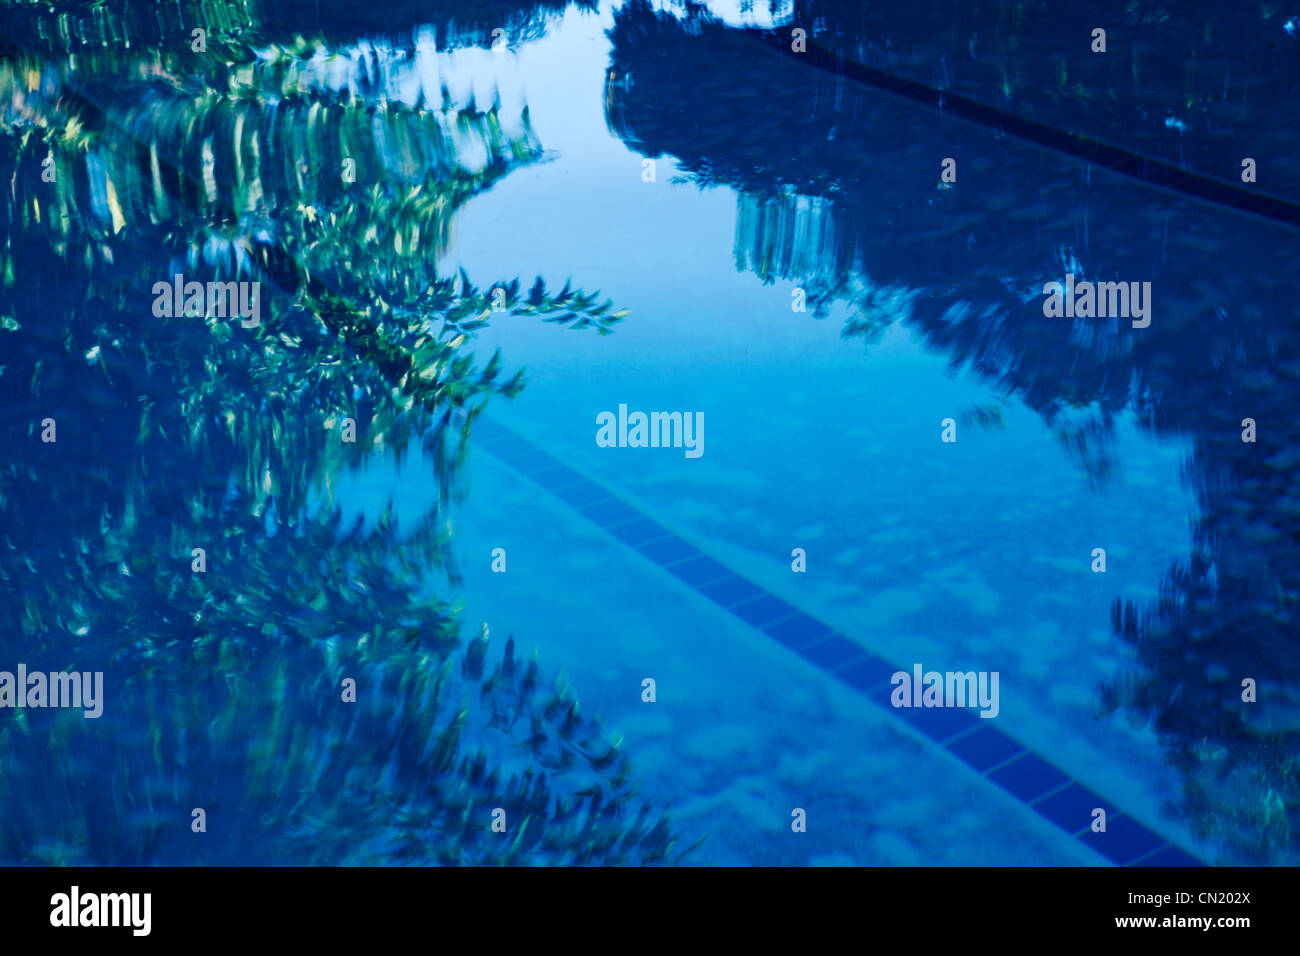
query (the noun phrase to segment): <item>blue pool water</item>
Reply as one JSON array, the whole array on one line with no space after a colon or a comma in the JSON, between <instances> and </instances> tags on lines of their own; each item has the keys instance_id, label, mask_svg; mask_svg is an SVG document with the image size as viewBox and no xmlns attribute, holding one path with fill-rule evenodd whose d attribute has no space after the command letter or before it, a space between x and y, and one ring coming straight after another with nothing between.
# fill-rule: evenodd
<instances>
[{"instance_id":1,"label":"blue pool water","mask_svg":"<svg viewBox=\"0 0 1300 956\"><path fill-rule=\"evenodd\" d=\"M501 350L528 373L524 394L488 412L723 562L889 659L951 670L998 670L1003 683L1001 726L1162 834L1195 852L1199 844L1168 811L1181 786L1150 730L1093 714L1097 687L1131 661L1110 630L1112 600L1155 601L1161 574L1190 547L1195 500L1179 473L1192 447L1179 435L1155 435L1121 413L1105 452L1115 467L1096 482L1042 418L927 344L907 323L905 287L883 308L890 329L867 347L840 336L852 305L838 301L823 319L791 312L791 279L766 284L742 265L745 195L680 181L671 158L661 160L655 183L642 182L640 157L607 128L602 108L611 11L596 16L573 11L508 66L529 77L529 111L550 161L518 173L460 213L446 262L471 274L581 275L583 283L633 311L614 336L596 338L509 318L478 335L477 351ZM627 740L652 794L674 802L688 837L711 835L700 859L726 863L1102 863L960 765L755 630L736 621L478 449L471 464L473 491L454 517L466 617L523 638L557 661ZM624 403L632 410L702 410L706 453L692 461L678 450L597 448L596 415ZM1004 429L963 428L955 446L940 443L940 420L988 404L1002 408ZM806 806L822 837L792 842L786 820L792 807ZM653 706L639 699L642 677L655 677L661 697ZM791 572L791 548L808 551L808 573ZM1090 572L1092 548L1107 550L1107 574ZM493 548L506 549L508 573L491 572ZM398 485L400 501L412 490L409 470Z\"/></svg>"}]
</instances>

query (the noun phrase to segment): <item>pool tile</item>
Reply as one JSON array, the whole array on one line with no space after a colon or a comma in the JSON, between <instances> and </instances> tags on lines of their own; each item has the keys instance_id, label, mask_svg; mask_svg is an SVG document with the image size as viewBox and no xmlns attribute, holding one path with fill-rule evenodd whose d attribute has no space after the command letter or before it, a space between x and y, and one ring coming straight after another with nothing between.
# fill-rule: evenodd
<instances>
[{"instance_id":1,"label":"pool tile","mask_svg":"<svg viewBox=\"0 0 1300 956\"><path fill-rule=\"evenodd\" d=\"M830 627L800 611L790 618L770 623L761 628L765 633L785 646L794 650L798 650L824 638L833 631Z\"/></svg>"},{"instance_id":2,"label":"pool tile","mask_svg":"<svg viewBox=\"0 0 1300 956\"><path fill-rule=\"evenodd\" d=\"M529 475L559 461L555 457L528 443L520 441L493 448L493 452L498 457L526 475Z\"/></svg>"},{"instance_id":3,"label":"pool tile","mask_svg":"<svg viewBox=\"0 0 1300 956\"><path fill-rule=\"evenodd\" d=\"M585 505L579 509L583 515L603 528L640 517L639 513L624 502L615 498Z\"/></svg>"},{"instance_id":4,"label":"pool tile","mask_svg":"<svg viewBox=\"0 0 1300 956\"><path fill-rule=\"evenodd\" d=\"M1069 779L1067 775L1031 752L1027 752L1025 756L1019 758L989 774L988 778L1014 796L1025 802L1035 799L1065 784Z\"/></svg>"},{"instance_id":5,"label":"pool tile","mask_svg":"<svg viewBox=\"0 0 1300 956\"><path fill-rule=\"evenodd\" d=\"M1092 822L1092 812L1094 808L1100 808L1106 811L1108 817L1116 812L1116 808L1107 801L1077 782L1071 782L1067 787L1032 804L1033 808L1044 817L1068 832L1076 833L1090 826Z\"/></svg>"},{"instance_id":6,"label":"pool tile","mask_svg":"<svg viewBox=\"0 0 1300 956\"><path fill-rule=\"evenodd\" d=\"M1019 753L1024 752L1025 748L1019 743L994 727L987 726L948 744L947 749L972 768L981 773L1009 759Z\"/></svg>"},{"instance_id":7,"label":"pool tile","mask_svg":"<svg viewBox=\"0 0 1300 956\"><path fill-rule=\"evenodd\" d=\"M730 569L708 556L702 555L675 565L667 570L693 588L698 588L704 585L719 581L732 575Z\"/></svg>"},{"instance_id":8,"label":"pool tile","mask_svg":"<svg viewBox=\"0 0 1300 956\"><path fill-rule=\"evenodd\" d=\"M695 548L676 536L663 538L635 545L636 550L658 564L668 564L699 553Z\"/></svg>"},{"instance_id":9,"label":"pool tile","mask_svg":"<svg viewBox=\"0 0 1300 956\"><path fill-rule=\"evenodd\" d=\"M583 475L567 465L557 461L552 467L548 467L534 473L530 477L545 488L552 491L578 484L587 480Z\"/></svg>"},{"instance_id":10,"label":"pool tile","mask_svg":"<svg viewBox=\"0 0 1300 956\"><path fill-rule=\"evenodd\" d=\"M756 599L734 607L732 613L760 629L764 624L773 623L798 613L798 609L769 593Z\"/></svg>"},{"instance_id":11,"label":"pool tile","mask_svg":"<svg viewBox=\"0 0 1300 956\"><path fill-rule=\"evenodd\" d=\"M714 602L726 607L763 595L765 592L748 580L733 573L731 576L698 588L699 592Z\"/></svg>"},{"instance_id":12,"label":"pool tile","mask_svg":"<svg viewBox=\"0 0 1300 956\"><path fill-rule=\"evenodd\" d=\"M471 438L476 440L481 439L497 440L502 439L514 440L520 437L515 431L500 423L497 419L481 414L474 418L471 428Z\"/></svg>"},{"instance_id":13,"label":"pool tile","mask_svg":"<svg viewBox=\"0 0 1300 956\"><path fill-rule=\"evenodd\" d=\"M800 656L825 670L830 671L848 664L856 657L861 656L861 647L841 635L832 634L830 638L818 641L799 650Z\"/></svg>"},{"instance_id":14,"label":"pool tile","mask_svg":"<svg viewBox=\"0 0 1300 956\"><path fill-rule=\"evenodd\" d=\"M613 496L604 488L584 478L580 482L559 487L552 486L548 489L557 498L576 509L590 506L603 501L613 500Z\"/></svg>"},{"instance_id":15,"label":"pool tile","mask_svg":"<svg viewBox=\"0 0 1300 956\"><path fill-rule=\"evenodd\" d=\"M471 428L471 441L494 455L501 449L507 449L517 441L517 436L479 419Z\"/></svg>"},{"instance_id":16,"label":"pool tile","mask_svg":"<svg viewBox=\"0 0 1300 956\"><path fill-rule=\"evenodd\" d=\"M1113 817L1108 811L1106 832L1093 832L1089 829L1079 837L1082 841L1118 865L1124 865L1139 858L1164 844L1164 839L1128 816Z\"/></svg>"},{"instance_id":17,"label":"pool tile","mask_svg":"<svg viewBox=\"0 0 1300 956\"><path fill-rule=\"evenodd\" d=\"M869 653L865 654L860 653L851 663L836 670L832 676L865 694L888 686L893 673L897 672L898 668L889 662Z\"/></svg>"},{"instance_id":18,"label":"pool tile","mask_svg":"<svg viewBox=\"0 0 1300 956\"><path fill-rule=\"evenodd\" d=\"M1199 867L1207 865L1201 861L1191 856L1175 846L1170 845L1147 857L1131 864L1136 867Z\"/></svg>"},{"instance_id":19,"label":"pool tile","mask_svg":"<svg viewBox=\"0 0 1300 956\"><path fill-rule=\"evenodd\" d=\"M627 521L609 529L609 533L630 546L635 546L643 543L670 536L671 532L666 528L644 516L638 516L633 520Z\"/></svg>"},{"instance_id":20,"label":"pool tile","mask_svg":"<svg viewBox=\"0 0 1300 956\"><path fill-rule=\"evenodd\" d=\"M918 729L934 740L942 742L962 732L979 726L981 720L974 711L966 708L930 707L894 707L888 704L897 716Z\"/></svg>"}]
</instances>

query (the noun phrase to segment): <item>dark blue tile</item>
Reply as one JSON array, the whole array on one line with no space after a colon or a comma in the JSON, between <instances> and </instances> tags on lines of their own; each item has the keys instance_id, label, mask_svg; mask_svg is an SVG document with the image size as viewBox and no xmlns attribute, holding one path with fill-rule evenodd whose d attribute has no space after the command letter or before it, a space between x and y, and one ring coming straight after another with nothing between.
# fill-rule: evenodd
<instances>
[{"instance_id":1,"label":"dark blue tile","mask_svg":"<svg viewBox=\"0 0 1300 956\"><path fill-rule=\"evenodd\" d=\"M1033 808L1044 817L1068 832L1075 833L1090 826L1092 822L1092 811L1096 808L1104 809L1108 817L1116 811L1115 807L1096 794L1076 782L1072 782L1062 790L1034 803Z\"/></svg>"},{"instance_id":2,"label":"dark blue tile","mask_svg":"<svg viewBox=\"0 0 1300 956\"><path fill-rule=\"evenodd\" d=\"M670 531L647 517L639 516L633 520L621 523L609 530L612 535L630 546L633 546L672 535Z\"/></svg>"},{"instance_id":3,"label":"dark blue tile","mask_svg":"<svg viewBox=\"0 0 1300 956\"><path fill-rule=\"evenodd\" d=\"M694 589L720 580L733 574L726 566L707 556L702 556L690 559L667 570Z\"/></svg>"},{"instance_id":4,"label":"dark blue tile","mask_svg":"<svg viewBox=\"0 0 1300 956\"><path fill-rule=\"evenodd\" d=\"M733 573L731 576L698 588L699 592L717 603L725 607L760 596L766 592L751 582Z\"/></svg>"},{"instance_id":5,"label":"dark blue tile","mask_svg":"<svg viewBox=\"0 0 1300 956\"><path fill-rule=\"evenodd\" d=\"M1069 777L1057 768L1047 763L1033 753L1029 753L988 775L991 780L1020 800L1027 802L1037 798L1066 783Z\"/></svg>"},{"instance_id":6,"label":"dark blue tile","mask_svg":"<svg viewBox=\"0 0 1300 956\"><path fill-rule=\"evenodd\" d=\"M892 707L892 702L890 706L896 715L921 731L934 740L941 742L957 734L979 725L981 721L975 711L964 708L930 707Z\"/></svg>"},{"instance_id":7,"label":"dark blue tile","mask_svg":"<svg viewBox=\"0 0 1300 956\"><path fill-rule=\"evenodd\" d=\"M529 450L524 452L517 458L509 462L520 472L531 477L542 474L562 464L560 460L548 453L536 450Z\"/></svg>"},{"instance_id":8,"label":"dark blue tile","mask_svg":"<svg viewBox=\"0 0 1300 956\"><path fill-rule=\"evenodd\" d=\"M1081 835L1080 839L1117 865L1123 865L1133 861L1166 843L1164 839L1127 816L1112 817L1108 812L1106 832L1094 832L1090 829ZM1087 825L1091 827L1091 819Z\"/></svg>"},{"instance_id":9,"label":"dark blue tile","mask_svg":"<svg viewBox=\"0 0 1300 956\"><path fill-rule=\"evenodd\" d=\"M550 487L551 493L557 498L575 508L581 508L603 501L610 500L613 496L605 489L593 482L584 479L576 483L562 487Z\"/></svg>"},{"instance_id":10,"label":"dark blue tile","mask_svg":"<svg viewBox=\"0 0 1300 956\"><path fill-rule=\"evenodd\" d=\"M769 623L773 623L798 613L798 609L784 601L770 594L765 594L755 600L747 602L732 609L733 613L747 622L757 627Z\"/></svg>"},{"instance_id":11,"label":"dark blue tile","mask_svg":"<svg viewBox=\"0 0 1300 956\"><path fill-rule=\"evenodd\" d=\"M482 424L476 422L471 430L471 440L477 445L495 455L502 449L508 449L517 442L517 437L500 430L484 428Z\"/></svg>"},{"instance_id":12,"label":"dark blue tile","mask_svg":"<svg viewBox=\"0 0 1300 956\"><path fill-rule=\"evenodd\" d=\"M1009 759L1016 754L1024 751L1024 746L991 726L982 728L948 745L948 749L972 768L981 773Z\"/></svg>"},{"instance_id":13,"label":"dark blue tile","mask_svg":"<svg viewBox=\"0 0 1300 956\"><path fill-rule=\"evenodd\" d=\"M659 565L668 564L699 553L695 548L676 536L669 537L636 545L635 549Z\"/></svg>"},{"instance_id":14,"label":"dark blue tile","mask_svg":"<svg viewBox=\"0 0 1300 956\"><path fill-rule=\"evenodd\" d=\"M489 445L501 445L515 442L520 438L514 431L502 425L493 419L478 415L470 426L470 435L472 440Z\"/></svg>"},{"instance_id":15,"label":"dark blue tile","mask_svg":"<svg viewBox=\"0 0 1300 956\"><path fill-rule=\"evenodd\" d=\"M1133 865L1137 867L1198 867L1205 866L1205 863L1174 846L1170 845Z\"/></svg>"},{"instance_id":16,"label":"dark blue tile","mask_svg":"<svg viewBox=\"0 0 1300 956\"><path fill-rule=\"evenodd\" d=\"M611 498L600 502L584 505L579 509L583 515L603 528L640 517L639 512L620 500Z\"/></svg>"},{"instance_id":17,"label":"dark blue tile","mask_svg":"<svg viewBox=\"0 0 1300 956\"><path fill-rule=\"evenodd\" d=\"M834 634L828 639L819 641L798 651L801 657L826 671L832 671L847 664L863 653L860 646L838 634Z\"/></svg>"},{"instance_id":18,"label":"dark blue tile","mask_svg":"<svg viewBox=\"0 0 1300 956\"><path fill-rule=\"evenodd\" d=\"M699 588L731 576L732 570L724 564L715 561L706 554L702 554L697 557L668 568L669 574L675 575L693 588Z\"/></svg>"},{"instance_id":19,"label":"dark blue tile","mask_svg":"<svg viewBox=\"0 0 1300 956\"><path fill-rule=\"evenodd\" d=\"M761 629L780 643L794 650L806 647L832 633L832 629L801 611L791 618L766 625Z\"/></svg>"},{"instance_id":20,"label":"dark blue tile","mask_svg":"<svg viewBox=\"0 0 1300 956\"><path fill-rule=\"evenodd\" d=\"M549 490L561 488L578 483L586 479L583 475L567 465L553 458L551 465L533 472L530 476L536 482Z\"/></svg>"},{"instance_id":21,"label":"dark blue tile","mask_svg":"<svg viewBox=\"0 0 1300 956\"><path fill-rule=\"evenodd\" d=\"M530 442L522 442L521 455L533 463L533 470L540 471L562 464L563 460L560 456L554 453L547 447Z\"/></svg>"},{"instance_id":22,"label":"dark blue tile","mask_svg":"<svg viewBox=\"0 0 1300 956\"><path fill-rule=\"evenodd\" d=\"M851 687L864 693L887 686L893 673L899 669L889 662L868 653L860 655L848 665L837 670L834 676Z\"/></svg>"},{"instance_id":23,"label":"dark blue tile","mask_svg":"<svg viewBox=\"0 0 1300 956\"><path fill-rule=\"evenodd\" d=\"M492 452L508 464L525 474L531 474L559 460L528 442L517 441L498 447L492 446Z\"/></svg>"}]
</instances>

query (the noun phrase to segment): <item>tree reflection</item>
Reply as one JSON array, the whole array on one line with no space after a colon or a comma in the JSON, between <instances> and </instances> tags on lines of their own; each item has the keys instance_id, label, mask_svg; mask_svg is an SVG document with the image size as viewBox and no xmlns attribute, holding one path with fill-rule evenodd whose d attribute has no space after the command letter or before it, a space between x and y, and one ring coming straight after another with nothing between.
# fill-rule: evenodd
<instances>
[{"instance_id":1,"label":"tree reflection","mask_svg":"<svg viewBox=\"0 0 1300 956\"><path fill-rule=\"evenodd\" d=\"M1167 573L1155 607L1115 606L1115 633L1134 647L1137 666L1099 691L1098 704L1152 724L1186 780L1184 810L1203 834L1221 841L1234 859L1285 860L1299 850L1300 650L1293 638L1300 586L1300 514L1294 489L1300 482L1296 331L1279 318L1290 314L1293 235L1277 224L1251 220L1081 168L1080 164L868 89L774 49L772 32L726 27L696 9L675 17L632 1L616 15L606 108L609 126L632 148L648 156L671 154L698 184L729 186L739 192L736 263L766 281L784 277L804 287L816 312L840 300L855 310L844 333L870 339L901 315L931 348L1037 411L1059 433L1098 483L1114 464L1108 445L1114 416L1130 410L1151 434L1186 437L1195 449L1186 472L1200 504L1192 553ZM1042 314L1042 285L1070 271L1093 278L1152 281L1159 315L1146 330L1119 320L1049 320ZM856 14L826 2L797 5L789 23L809 23L824 14L825 42L848 49L877 42L868 34L851 35ZM959 179L953 189L938 189L941 159L958 157ZM1259 703L1242 703L1244 678L1259 682ZM1241 440L1246 417L1259 424L1256 443ZM857 5L864 19L884 15Z\"/></svg>"},{"instance_id":2,"label":"tree reflection","mask_svg":"<svg viewBox=\"0 0 1300 956\"><path fill-rule=\"evenodd\" d=\"M678 858L664 814L635 800L627 759L563 685L544 686L538 660L520 659L511 640L489 656L488 631L465 643L444 586L452 580L446 514L472 422L490 396L516 394L523 380L504 374L499 354L477 365L464 344L497 311L607 332L621 315L589 293L503 279L484 289L435 267L457 208L539 154L527 116L471 100L412 105L303 82L317 35L344 43L328 4L210 3L80 5L73 14L20 3L5 15L12 55L0 62L3 265L0 299L0 617L4 662L104 671L108 700L101 720L48 710L13 710L0 723L0 860L51 863L656 863ZM371 529L343 524L332 493L341 470L378 452L419 450L435 459L440 502L423 520L399 530L388 513ZM180 272L189 280L261 282L261 324L249 329L228 318L154 315L152 287ZM562 4L497 4L481 22L455 4L384 7L384 25L489 23L527 40ZM194 23L209 29L204 52L185 39ZM491 832L492 809L505 809L509 836ZM208 833L191 831L192 809L206 810ZM356 442L342 439L345 419L356 422ZM56 423L56 441L42 441L44 421Z\"/></svg>"}]
</instances>

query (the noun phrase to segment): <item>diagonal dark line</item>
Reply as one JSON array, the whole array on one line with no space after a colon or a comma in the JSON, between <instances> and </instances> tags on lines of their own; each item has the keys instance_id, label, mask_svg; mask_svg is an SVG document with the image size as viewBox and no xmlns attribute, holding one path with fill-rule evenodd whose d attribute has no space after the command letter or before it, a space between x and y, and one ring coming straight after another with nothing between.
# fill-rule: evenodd
<instances>
[{"instance_id":1,"label":"diagonal dark line","mask_svg":"<svg viewBox=\"0 0 1300 956\"><path fill-rule=\"evenodd\" d=\"M1082 134L1070 132L1011 113L945 90L940 90L857 62L812 41L804 52L793 52L789 39L775 31L747 31L775 51L801 63L846 78L929 107L1136 179L1149 185L1292 226L1300 226L1300 203L1211 177Z\"/></svg>"}]
</instances>

